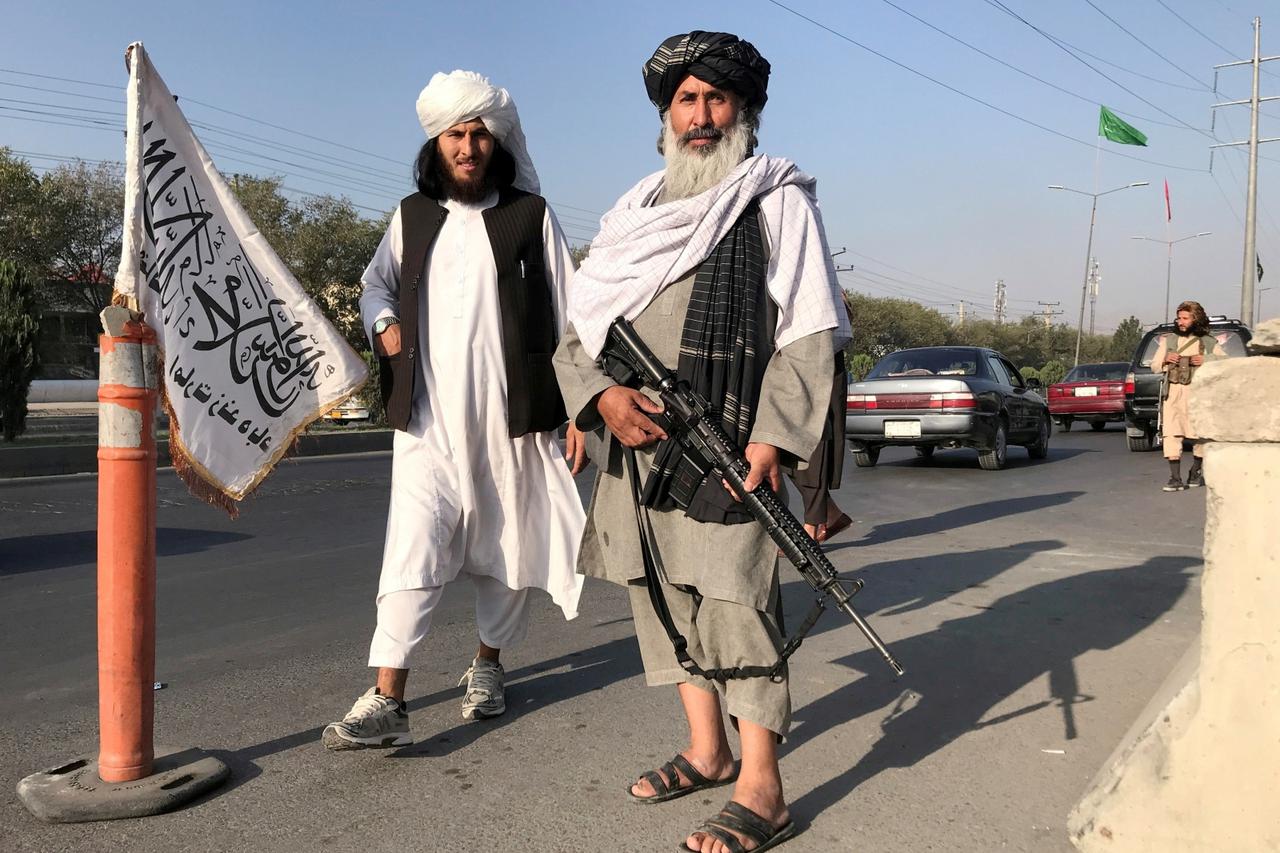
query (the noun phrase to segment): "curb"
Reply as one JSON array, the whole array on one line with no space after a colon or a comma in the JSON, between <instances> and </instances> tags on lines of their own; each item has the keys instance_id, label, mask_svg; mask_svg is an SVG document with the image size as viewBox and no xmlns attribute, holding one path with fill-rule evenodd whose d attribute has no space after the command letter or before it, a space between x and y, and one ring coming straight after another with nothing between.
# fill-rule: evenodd
<instances>
[{"instance_id":1,"label":"curb","mask_svg":"<svg viewBox=\"0 0 1280 853\"><path fill-rule=\"evenodd\" d=\"M58 444L17 447L0 447L0 479L88 473L94 473L98 470L97 447L96 442L81 444ZM300 436L295 452L289 458L351 454L391 450L393 430L367 430L349 433L337 432L309 433ZM167 440L158 440L157 445L157 468L171 466Z\"/></svg>"}]
</instances>

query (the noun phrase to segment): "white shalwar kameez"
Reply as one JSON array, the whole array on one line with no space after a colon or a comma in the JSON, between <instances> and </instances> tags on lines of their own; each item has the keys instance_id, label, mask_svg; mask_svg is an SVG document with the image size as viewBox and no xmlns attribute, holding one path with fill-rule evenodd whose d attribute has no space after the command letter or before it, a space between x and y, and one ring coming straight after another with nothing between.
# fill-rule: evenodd
<instances>
[{"instance_id":1,"label":"white shalwar kameez","mask_svg":"<svg viewBox=\"0 0 1280 853\"><path fill-rule=\"evenodd\" d=\"M482 641L499 648L524 636L526 589L545 589L569 620L575 617L583 579L574 570L586 516L554 432L531 433L514 439L508 436L506 379L496 267L482 212L498 202L497 192L479 204L444 201L448 213L429 254L426 286L419 289L419 340L400 342L420 353L409 430L394 432L391 502L378 595L380 624L371 649L370 666L407 667L406 656L425 634L440 588L462 572L498 581L477 583L477 617ZM367 334L382 317L397 317L402 238L399 208L363 278L361 313ZM563 235L549 207L543 225L545 269L560 334L565 328L565 291L574 267ZM397 595L407 590L434 590L438 592Z\"/></svg>"}]
</instances>

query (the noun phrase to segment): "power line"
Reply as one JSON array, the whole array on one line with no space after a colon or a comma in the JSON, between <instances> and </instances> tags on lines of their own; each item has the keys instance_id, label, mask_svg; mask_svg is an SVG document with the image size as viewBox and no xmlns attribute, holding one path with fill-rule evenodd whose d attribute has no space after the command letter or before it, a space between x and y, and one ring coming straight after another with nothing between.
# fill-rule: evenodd
<instances>
[{"instance_id":1,"label":"power line","mask_svg":"<svg viewBox=\"0 0 1280 853\"><path fill-rule=\"evenodd\" d=\"M1233 55L1233 51L1222 45L1210 37L1165 3L1164 0L1155 0L1158 4L1189 28L1211 44L1222 51L1234 60L1239 60L1239 57Z\"/></svg>"},{"instance_id":2,"label":"power line","mask_svg":"<svg viewBox=\"0 0 1280 853\"><path fill-rule=\"evenodd\" d=\"M974 45L935 25L890 0L880 0L882 2L934 31L1007 68L1057 91L1094 106L1100 105L1098 100L1067 89L1008 62ZM1117 110L1118 113L1143 122L1183 130L1189 129L1181 125L1166 122L1138 114Z\"/></svg>"},{"instance_id":3,"label":"power line","mask_svg":"<svg viewBox=\"0 0 1280 853\"><path fill-rule=\"evenodd\" d=\"M850 37L807 16L777 0L767 0L772 4L795 16L800 18L833 35L904 70L956 94L1024 124L1034 127L1052 135L1088 148L1095 148L1094 143L1089 142L1051 128L1012 112L964 91L903 63L855 40ZM1108 154L1180 171L1201 172L1206 170L1190 167L1161 163L1110 149L1105 149ZM1166 114L1183 124L1187 124L1166 112Z\"/></svg>"},{"instance_id":4,"label":"power line","mask_svg":"<svg viewBox=\"0 0 1280 853\"><path fill-rule=\"evenodd\" d=\"M1150 45L1102 9L1092 0L1084 0L1087 4L1113 24L1166 63L1206 89L1210 88L1205 84Z\"/></svg>"},{"instance_id":5,"label":"power line","mask_svg":"<svg viewBox=\"0 0 1280 853\"><path fill-rule=\"evenodd\" d=\"M1139 94L1083 59L1057 39L1011 9L1001 0L986 0L987 3L1005 12L1029 27L1080 63L1127 93L1188 128L1217 141L1211 132L1197 128ZM1206 91L1213 91L1207 86L1203 86Z\"/></svg>"},{"instance_id":6,"label":"power line","mask_svg":"<svg viewBox=\"0 0 1280 853\"><path fill-rule=\"evenodd\" d=\"M387 192L390 188L385 186L379 187L369 182L370 178L384 177L393 179L396 193L403 189L398 183L400 176L389 171L342 160L309 149L301 148L218 125L188 118L192 126L207 131L221 132L248 141L253 141L265 146L294 154L303 154L320 162L363 174L341 177L365 185L361 192ZM180 102L195 104L202 107L229 114L248 121L254 122L329 145L402 165L402 161L349 146L273 123L188 97L180 96ZM107 84L5 68L0 68L0 72L109 89L118 91L120 87ZM105 98L62 90L55 90L21 84L0 81L0 85L5 85L72 96L123 104L123 99ZM602 215L600 211L549 200L558 208L577 210L598 217ZM107 112L89 110L89 108L55 104L40 104L57 109L96 112ZM89 121L88 117L63 114L37 113L64 119ZM38 121L38 123L75 127L84 125L65 124L49 121ZM294 163L293 167L322 172L324 171ZM252 151L252 155L271 160L277 159ZM124 129L122 125L110 125L114 128ZM19 120L19 116L2 116ZM34 105L41 102L26 102ZM108 115L119 115L108 111ZM261 167L261 164L252 164Z\"/></svg>"}]
</instances>

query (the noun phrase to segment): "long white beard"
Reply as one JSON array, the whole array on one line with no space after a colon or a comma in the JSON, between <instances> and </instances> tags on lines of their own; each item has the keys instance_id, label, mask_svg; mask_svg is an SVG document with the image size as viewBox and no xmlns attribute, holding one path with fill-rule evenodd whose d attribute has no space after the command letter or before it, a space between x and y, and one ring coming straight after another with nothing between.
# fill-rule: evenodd
<instances>
[{"instance_id":1,"label":"long white beard","mask_svg":"<svg viewBox=\"0 0 1280 853\"><path fill-rule=\"evenodd\" d=\"M673 130L668 112L663 124L663 149L666 166L663 195L663 201L673 201L691 197L707 190L719 183L748 156L752 134L741 113L738 119L714 145L693 148Z\"/></svg>"}]
</instances>

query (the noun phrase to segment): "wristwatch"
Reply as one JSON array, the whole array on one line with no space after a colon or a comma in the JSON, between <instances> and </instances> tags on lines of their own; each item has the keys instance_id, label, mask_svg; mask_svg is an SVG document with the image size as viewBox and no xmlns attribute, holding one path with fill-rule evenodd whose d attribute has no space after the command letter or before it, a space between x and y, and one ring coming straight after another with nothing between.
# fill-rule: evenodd
<instances>
[{"instance_id":1,"label":"wristwatch","mask_svg":"<svg viewBox=\"0 0 1280 853\"><path fill-rule=\"evenodd\" d=\"M377 320L373 325L372 330L374 335L380 335L390 327L399 324L399 319L392 317L388 317Z\"/></svg>"}]
</instances>

